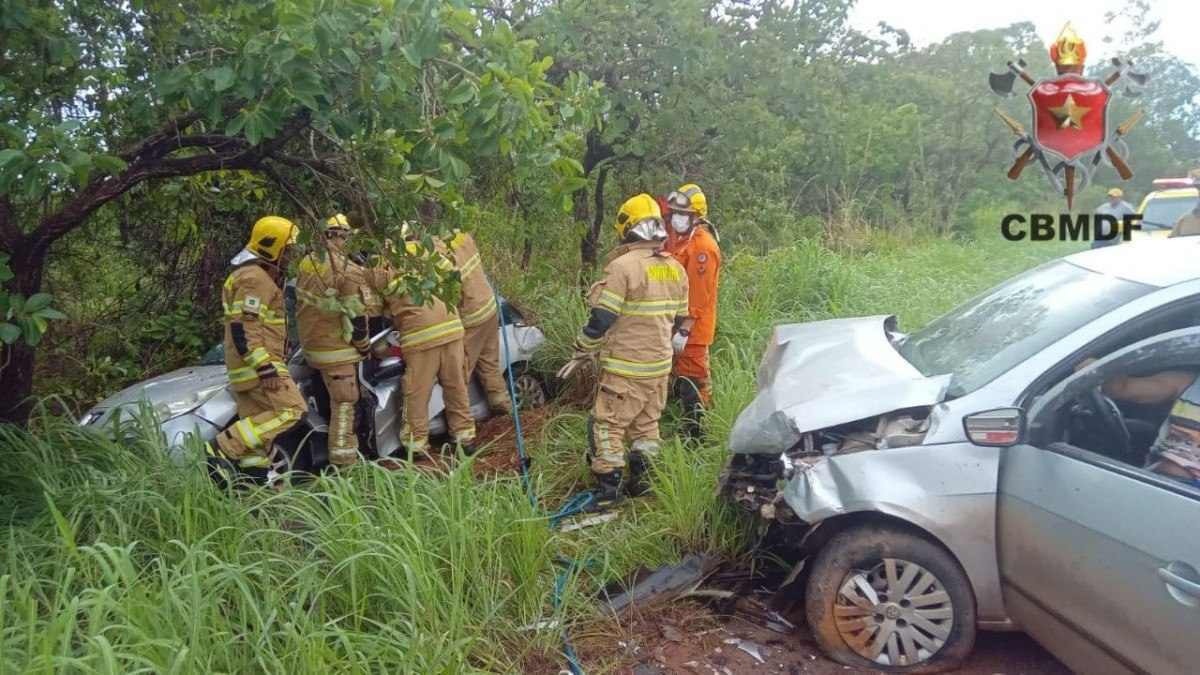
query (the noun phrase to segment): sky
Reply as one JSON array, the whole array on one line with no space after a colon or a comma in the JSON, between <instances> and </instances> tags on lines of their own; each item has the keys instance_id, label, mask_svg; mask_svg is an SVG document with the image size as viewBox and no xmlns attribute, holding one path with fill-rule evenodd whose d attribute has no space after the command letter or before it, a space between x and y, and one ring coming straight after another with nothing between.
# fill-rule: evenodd
<instances>
[{"instance_id":1,"label":"sky","mask_svg":"<svg viewBox=\"0 0 1200 675\"><path fill-rule=\"evenodd\" d=\"M923 46L956 32L999 27L1022 21L1032 21L1046 45L1051 42L1068 20L1088 45L1089 61L1112 56L1110 48L1100 41L1106 35L1120 36L1125 30L1116 30L1105 24L1105 13L1120 9L1129 3L1118 0L1093 0L1086 2L1049 2L1042 0L858 0L850 18L854 27L871 32L881 20L907 31L917 46ZM1151 0L1151 14L1163 23L1153 38L1162 41L1166 50L1193 64L1200 65L1200 2L1184 0Z\"/></svg>"}]
</instances>

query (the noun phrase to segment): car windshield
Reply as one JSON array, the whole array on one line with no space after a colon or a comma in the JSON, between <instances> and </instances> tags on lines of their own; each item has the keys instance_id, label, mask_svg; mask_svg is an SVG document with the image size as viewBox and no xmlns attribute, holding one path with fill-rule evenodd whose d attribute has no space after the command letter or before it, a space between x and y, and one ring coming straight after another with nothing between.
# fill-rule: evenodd
<instances>
[{"instance_id":1,"label":"car windshield","mask_svg":"<svg viewBox=\"0 0 1200 675\"><path fill-rule=\"evenodd\" d=\"M1142 222L1143 227L1147 229L1161 229L1172 228L1178 219L1193 209L1199 198L1195 195L1166 198L1151 198L1146 204Z\"/></svg>"},{"instance_id":2,"label":"car windshield","mask_svg":"<svg viewBox=\"0 0 1200 675\"><path fill-rule=\"evenodd\" d=\"M900 353L926 377L951 374L947 396L953 398L972 392L1077 329L1115 308L1151 291L1153 287L1093 272L1060 259L1036 268L1007 281L955 309L908 336L897 346Z\"/></svg>"}]
</instances>

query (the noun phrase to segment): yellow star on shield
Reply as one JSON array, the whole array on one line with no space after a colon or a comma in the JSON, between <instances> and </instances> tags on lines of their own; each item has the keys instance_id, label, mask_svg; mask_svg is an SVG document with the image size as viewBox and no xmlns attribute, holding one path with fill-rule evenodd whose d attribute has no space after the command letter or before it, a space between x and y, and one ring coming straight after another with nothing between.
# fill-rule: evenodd
<instances>
[{"instance_id":1,"label":"yellow star on shield","mask_svg":"<svg viewBox=\"0 0 1200 675\"><path fill-rule=\"evenodd\" d=\"M1052 107L1049 110L1059 122L1059 128L1065 129L1069 127L1081 130L1083 129L1082 120L1092 108L1077 105L1074 100L1072 95L1068 94L1067 98L1062 106Z\"/></svg>"}]
</instances>

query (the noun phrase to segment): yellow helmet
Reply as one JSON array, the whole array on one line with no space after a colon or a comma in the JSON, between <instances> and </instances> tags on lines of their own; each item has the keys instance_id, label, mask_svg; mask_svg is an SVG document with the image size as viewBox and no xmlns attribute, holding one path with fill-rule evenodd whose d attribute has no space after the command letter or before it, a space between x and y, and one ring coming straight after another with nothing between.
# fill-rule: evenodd
<instances>
[{"instance_id":1,"label":"yellow helmet","mask_svg":"<svg viewBox=\"0 0 1200 675\"><path fill-rule=\"evenodd\" d=\"M702 218L706 217L708 212L707 200L706 197L698 185L689 183L678 188L677 192L687 197L690 202L691 209Z\"/></svg>"},{"instance_id":2,"label":"yellow helmet","mask_svg":"<svg viewBox=\"0 0 1200 675\"><path fill-rule=\"evenodd\" d=\"M246 248L260 257L269 261L278 261L285 247L295 242L298 234L298 229L292 221L279 216L266 216L256 221L252 229L251 236Z\"/></svg>"},{"instance_id":3,"label":"yellow helmet","mask_svg":"<svg viewBox=\"0 0 1200 675\"><path fill-rule=\"evenodd\" d=\"M649 194L641 193L625 201L619 209L616 222L614 224L618 237L623 239L630 229L647 220L655 220L661 228L662 220L661 211L657 202Z\"/></svg>"},{"instance_id":4,"label":"yellow helmet","mask_svg":"<svg viewBox=\"0 0 1200 675\"><path fill-rule=\"evenodd\" d=\"M347 217L343 213L338 213L326 220L325 227L325 231L338 230L350 231L352 228L351 224Z\"/></svg>"}]
</instances>

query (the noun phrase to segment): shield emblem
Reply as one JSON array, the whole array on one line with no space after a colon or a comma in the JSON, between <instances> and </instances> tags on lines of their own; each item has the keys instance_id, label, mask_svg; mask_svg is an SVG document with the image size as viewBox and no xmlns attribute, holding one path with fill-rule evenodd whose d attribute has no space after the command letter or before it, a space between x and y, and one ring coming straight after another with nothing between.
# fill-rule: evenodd
<instances>
[{"instance_id":1,"label":"shield emblem","mask_svg":"<svg viewBox=\"0 0 1200 675\"><path fill-rule=\"evenodd\" d=\"M1040 81L1030 91L1028 95L1033 108L1033 137L1038 146L1068 162L1102 149L1107 140L1108 130L1107 106L1110 100L1110 92L1103 82L1074 75L1067 75Z\"/></svg>"}]
</instances>

